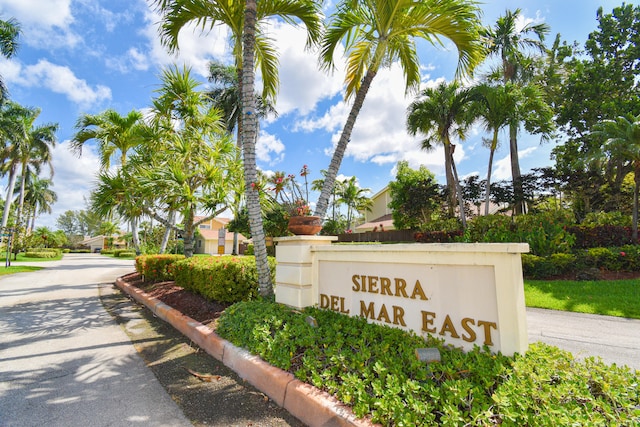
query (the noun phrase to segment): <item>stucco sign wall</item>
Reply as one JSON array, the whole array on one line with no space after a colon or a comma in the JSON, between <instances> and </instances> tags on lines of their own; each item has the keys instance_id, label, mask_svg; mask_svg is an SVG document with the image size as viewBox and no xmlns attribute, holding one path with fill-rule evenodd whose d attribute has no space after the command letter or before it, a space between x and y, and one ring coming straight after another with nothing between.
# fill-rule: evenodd
<instances>
[{"instance_id":1,"label":"stucco sign wall","mask_svg":"<svg viewBox=\"0 0 640 427\"><path fill-rule=\"evenodd\" d=\"M413 244L391 245L331 245L331 240L322 240L321 236L303 237L278 238L276 281L276 300L299 308L312 305L353 316L362 316L373 322L415 331L419 335L431 334L451 344L468 350L476 346L488 345L493 351L509 354L527 351L526 318L520 254L529 250L527 244Z\"/></svg>"},{"instance_id":2,"label":"stucco sign wall","mask_svg":"<svg viewBox=\"0 0 640 427\"><path fill-rule=\"evenodd\" d=\"M500 338L496 328L498 324L494 272L491 266L420 265L399 263L361 263L321 261L319 265L319 282L321 286L318 306L346 314L364 317L371 321L414 331L422 335L428 333L466 349L472 349L474 344L500 347Z\"/></svg>"}]
</instances>

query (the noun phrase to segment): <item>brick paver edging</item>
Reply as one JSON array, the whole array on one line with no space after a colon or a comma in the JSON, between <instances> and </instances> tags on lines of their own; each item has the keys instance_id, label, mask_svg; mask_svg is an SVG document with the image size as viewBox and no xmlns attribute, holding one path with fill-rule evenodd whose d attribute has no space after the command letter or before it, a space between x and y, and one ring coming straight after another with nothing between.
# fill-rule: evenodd
<instances>
[{"instance_id":1,"label":"brick paver edging","mask_svg":"<svg viewBox=\"0 0 640 427\"><path fill-rule=\"evenodd\" d=\"M220 361L297 418L311 427L344 427L348 426L363 427L377 426L367 420L356 418L352 411L342 403L327 393L296 379L292 374L271 365L254 355L222 338L209 328L146 293L140 289L129 284L121 278L116 278L116 285L131 297L151 310L156 316L169 323L212 356Z\"/></svg>"}]
</instances>

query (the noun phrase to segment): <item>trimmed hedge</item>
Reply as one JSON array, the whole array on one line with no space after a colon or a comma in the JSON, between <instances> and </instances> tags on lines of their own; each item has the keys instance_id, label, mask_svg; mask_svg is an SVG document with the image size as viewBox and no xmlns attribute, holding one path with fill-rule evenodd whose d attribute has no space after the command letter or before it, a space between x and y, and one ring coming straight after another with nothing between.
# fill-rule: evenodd
<instances>
[{"instance_id":1,"label":"trimmed hedge","mask_svg":"<svg viewBox=\"0 0 640 427\"><path fill-rule=\"evenodd\" d=\"M176 262L170 267L177 285L212 300L231 303L255 299L258 295L258 281L255 257L220 256L210 257L194 257ZM275 283L275 258L268 257L272 279Z\"/></svg>"},{"instance_id":2,"label":"trimmed hedge","mask_svg":"<svg viewBox=\"0 0 640 427\"><path fill-rule=\"evenodd\" d=\"M554 276L568 274L576 274L582 271L597 271L601 270L618 271L640 271L640 247L636 245L623 245L625 246L606 248L602 247L579 250L572 254L557 253L546 257L542 257L530 254L522 254L523 275L528 278L537 279L542 279Z\"/></svg>"},{"instance_id":3,"label":"trimmed hedge","mask_svg":"<svg viewBox=\"0 0 640 427\"><path fill-rule=\"evenodd\" d=\"M61 254L57 251L27 251L29 252L25 252L24 257L29 258L51 258L51 259L59 257Z\"/></svg>"},{"instance_id":4,"label":"trimmed hedge","mask_svg":"<svg viewBox=\"0 0 640 427\"><path fill-rule=\"evenodd\" d=\"M173 280L173 275L169 268L174 262L184 259L184 255L174 254L157 254L155 255L141 255L135 258L135 265L136 271L144 276L147 281L155 282Z\"/></svg>"}]
</instances>

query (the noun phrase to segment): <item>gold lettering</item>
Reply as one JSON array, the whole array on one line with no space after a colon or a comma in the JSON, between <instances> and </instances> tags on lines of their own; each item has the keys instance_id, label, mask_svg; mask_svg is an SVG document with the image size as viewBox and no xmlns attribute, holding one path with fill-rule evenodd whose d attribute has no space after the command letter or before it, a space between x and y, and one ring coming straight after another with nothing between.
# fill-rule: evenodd
<instances>
[{"instance_id":1,"label":"gold lettering","mask_svg":"<svg viewBox=\"0 0 640 427\"><path fill-rule=\"evenodd\" d=\"M352 277L352 281L354 285L351 290L355 292L359 291L360 287L360 283L358 281L359 275L353 275Z\"/></svg>"},{"instance_id":2,"label":"gold lettering","mask_svg":"<svg viewBox=\"0 0 640 427\"><path fill-rule=\"evenodd\" d=\"M374 303L370 302L368 306L366 306L364 301L360 300L360 316L361 316L368 319L373 319L375 318L374 307Z\"/></svg>"},{"instance_id":3,"label":"gold lettering","mask_svg":"<svg viewBox=\"0 0 640 427\"><path fill-rule=\"evenodd\" d=\"M373 293L378 293L378 287L377 289L378 283L378 277L376 276L368 276L368 292Z\"/></svg>"},{"instance_id":4,"label":"gold lettering","mask_svg":"<svg viewBox=\"0 0 640 427\"><path fill-rule=\"evenodd\" d=\"M345 297L341 297L340 300L340 313L345 314L349 314L350 312L350 310L346 310L345 307Z\"/></svg>"},{"instance_id":5,"label":"gold lettering","mask_svg":"<svg viewBox=\"0 0 640 427\"><path fill-rule=\"evenodd\" d=\"M454 326L452 321L449 316L450 315L446 315L445 319L441 328L439 334L444 336L446 332L449 332L452 338L459 338L459 336Z\"/></svg>"},{"instance_id":6,"label":"gold lettering","mask_svg":"<svg viewBox=\"0 0 640 427\"><path fill-rule=\"evenodd\" d=\"M428 299L425 294L419 281L420 280L416 280L416 283L411 296L411 299L415 299L417 294L418 295L419 295L421 300L428 300Z\"/></svg>"},{"instance_id":7,"label":"gold lettering","mask_svg":"<svg viewBox=\"0 0 640 427\"><path fill-rule=\"evenodd\" d=\"M386 306L383 304L379 314L376 320L381 322L381 318L384 322L388 323L392 323L390 321L389 315L387 311Z\"/></svg>"},{"instance_id":8,"label":"gold lettering","mask_svg":"<svg viewBox=\"0 0 640 427\"><path fill-rule=\"evenodd\" d=\"M429 312L421 311L422 317L422 331L424 331L428 333L435 333L437 328L433 327L429 328L429 325L433 325L434 320L436 316L437 315L433 312Z\"/></svg>"},{"instance_id":9,"label":"gold lettering","mask_svg":"<svg viewBox=\"0 0 640 427\"><path fill-rule=\"evenodd\" d=\"M392 295L391 289L390 288L391 284L391 280L390 279L385 277L381 277L380 280L381 290L381 294L386 295Z\"/></svg>"},{"instance_id":10,"label":"gold lettering","mask_svg":"<svg viewBox=\"0 0 640 427\"><path fill-rule=\"evenodd\" d=\"M333 311L337 311L339 310L339 306L338 306L340 298L337 296L333 296L333 295L329 298L331 298L331 310Z\"/></svg>"},{"instance_id":11,"label":"gold lettering","mask_svg":"<svg viewBox=\"0 0 640 427\"><path fill-rule=\"evenodd\" d=\"M404 309L401 307L396 306L392 306L393 308L393 324L396 325L406 326L406 324L404 320Z\"/></svg>"},{"instance_id":12,"label":"gold lettering","mask_svg":"<svg viewBox=\"0 0 640 427\"><path fill-rule=\"evenodd\" d=\"M477 324L484 327L484 345L490 346L494 345L493 344L491 336L491 329L492 327L497 330L497 325L495 322L491 322L479 320Z\"/></svg>"},{"instance_id":13,"label":"gold lettering","mask_svg":"<svg viewBox=\"0 0 640 427\"><path fill-rule=\"evenodd\" d=\"M395 296L403 296L404 298L408 298L408 296L406 292L406 281L403 279L399 278L395 278L395 284L396 288L395 292Z\"/></svg>"},{"instance_id":14,"label":"gold lettering","mask_svg":"<svg viewBox=\"0 0 640 427\"><path fill-rule=\"evenodd\" d=\"M325 294L320 294L320 307L321 309L325 309L329 308L329 297Z\"/></svg>"},{"instance_id":15,"label":"gold lettering","mask_svg":"<svg viewBox=\"0 0 640 427\"><path fill-rule=\"evenodd\" d=\"M463 328L469 335L467 336L463 334L462 339L467 342L472 342L476 341L476 334L474 330L468 324L475 325L475 321L473 319L469 318L463 318L461 322Z\"/></svg>"}]
</instances>

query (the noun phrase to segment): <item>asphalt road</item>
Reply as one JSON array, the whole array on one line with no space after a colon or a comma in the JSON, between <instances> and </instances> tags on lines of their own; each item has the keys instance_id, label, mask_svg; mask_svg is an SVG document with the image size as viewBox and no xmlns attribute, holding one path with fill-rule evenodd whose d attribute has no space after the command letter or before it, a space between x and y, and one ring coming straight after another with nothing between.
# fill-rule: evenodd
<instances>
[{"instance_id":1,"label":"asphalt road","mask_svg":"<svg viewBox=\"0 0 640 427\"><path fill-rule=\"evenodd\" d=\"M98 297L98 284L112 281L118 276L133 270L133 262L89 254L85 255L65 255L64 260L48 263L45 270L0 277L0 427L53 426L192 426L139 356L122 329L103 308Z\"/></svg>"},{"instance_id":2,"label":"asphalt road","mask_svg":"<svg viewBox=\"0 0 640 427\"><path fill-rule=\"evenodd\" d=\"M530 343L540 341L570 351L578 358L595 356L610 364L626 365L640 372L640 320L615 317L530 308L527 311L527 325Z\"/></svg>"}]
</instances>

